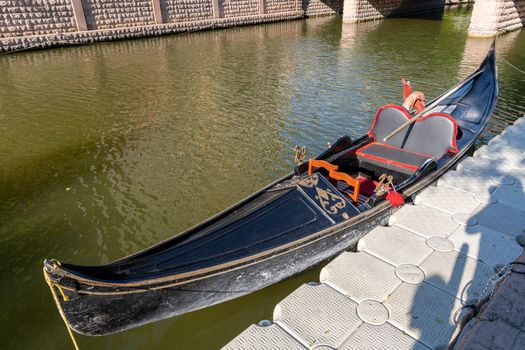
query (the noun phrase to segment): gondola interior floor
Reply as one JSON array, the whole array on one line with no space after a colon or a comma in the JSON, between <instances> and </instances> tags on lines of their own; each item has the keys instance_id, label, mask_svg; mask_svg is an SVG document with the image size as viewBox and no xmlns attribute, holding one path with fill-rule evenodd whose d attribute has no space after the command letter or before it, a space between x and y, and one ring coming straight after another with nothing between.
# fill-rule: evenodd
<instances>
[{"instance_id":1,"label":"gondola interior floor","mask_svg":"<svg viewBox=\"0 0 525 350\"><path fill-rule=\"evenodd\" d=\"M487 283L501 265L510 263L523 253L523 249L517 242L525 232L525 138L517 135L525 135L525 117L477 151L474 156L462 162L456 171L451 171L431 187L416 196L415 205L406 205L389 218L389 226L375 228L359 242L357 252L345 252L323 268L320 275L320 282L302 285L274 308L273 321L263 321L250 327L226 345L224 349L430 349L446 348L455 330L454 314L461 306L483 298Z\"/></svg>"}]
</instances>

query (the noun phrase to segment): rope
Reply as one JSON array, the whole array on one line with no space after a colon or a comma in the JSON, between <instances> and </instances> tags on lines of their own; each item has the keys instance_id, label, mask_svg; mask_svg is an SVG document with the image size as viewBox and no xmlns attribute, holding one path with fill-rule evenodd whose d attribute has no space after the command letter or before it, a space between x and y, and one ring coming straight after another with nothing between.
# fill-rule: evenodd
<instances>
[{"instance_id":1,"label":"rope","mask_svg":"<svg viewBox=\"0 0 525 350\"><path fill-rule=\"evenodd\" d=\"M488 298L483 299L477 304L467 304L457 309L454 314L454 322L456 326L452 335L451 340L448 345L446 349L449 350L453 350L465 325L472 319L477 316L481 308L490 298L486 297ZM468 310L461 318L459 317L464 310Z\"/></svg>"},{"instance_id":2,"label":"rope","mask_svg":"<svg viewBox=\"0 0 525 350\"><path fill-rule=\"evenodd\" d=\"M446 350L453 350L465 325L472 319L477 316L483 305L492 299L497 286L509 275L512 273L525 274L525 271L519 271L514 269L514 265L525 265L525 263L515 261L505 265L496 272L487 282L481 294L479 303L473 304L466 304L456 310L453 317L456 327ZM464 310L468 310L466 313L460 316ZM490 288L490 294L486 295L489 290Z\"/></svg>"},{"instance_id":3,"label":"rope","mask_svg":"<svg viewBox=\"0 0 525 350\"><path fill-rule=\"evenodd\" d=\"M442 88L444 87L440 84L438 84L426 81L418 80L417 81L412 79L410 79L410 82L418 84L426 85ZM503 58L502 59L504 63L505 63L519 72L525 75L525 70L523 70L516 66L510 63L507 59Z\"/></svg>"},{"instance_id":4,"label":"rope","mask_svg":"<svg viewBox=\"0 0 525 350\"><path fill-rule=\"evenodd\" d=\"M43 271L45 280L48 285L49 286L53 296L53 298L56 304L60 314L65 324L66 328L73 343L75 350L79 350L79 347L75 337L66 319L65 314L56 294L54 287L57 287L61 294L64 301L68 301L69 299L60 286L56 284L51 281L47 272L44 267Z\"/></svg>"},{"instance_id":5,"label":"rope","mask_svg":"<svg viewBox=\"0 0 525 350\"><path fill-rule=\"evenodd\" d=\"M489 288L491 287L491 291L490 294L489 299L492 299L494 291L495 291L496 287L503 279L509 275L512 271L511 272L512 263L508 263L510 264L505 265L496 272L487 282L481 294L480 299L484 298Z\"/></svg>"},{"instance_id":6,"label":"rope","mask_svg":"<svg viewBox=\"0 0 525 350\"><path fill-rule=\"evenodd\" d=\"M296 145L293 149L295 153L295 155L294 160L297 165L300 165L304 160L307 154L307 150L306 146L301 146L303 147Z\"/></svg>"},{"instance_id":7,"label":"rope","mask_svg":"<svg viewBox=\"0 0 525 350\"><path fill-rule=\"evenodd\" d=\"M519 72L525 75L525 71L517 67L509 62L504 58L502 58L505 63Z\"/></svg>"}]
</instances>

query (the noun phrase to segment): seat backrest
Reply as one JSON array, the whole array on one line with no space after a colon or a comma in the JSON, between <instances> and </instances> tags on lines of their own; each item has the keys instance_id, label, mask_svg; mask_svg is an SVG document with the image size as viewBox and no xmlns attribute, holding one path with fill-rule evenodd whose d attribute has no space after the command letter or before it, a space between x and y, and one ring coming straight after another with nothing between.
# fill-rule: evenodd
<instances>
[{"instance_id":1,"label":"seat backrest","mask_svg":"<svg viewBox=\"0 0 525 350\"><path fill-rule=\"evenodd\" d=\"M368 133L370 137L374 138L374 140L379 142L385 137L398 127L406 122L411 119L411 116L405 108L401 106L393 104L388 104L378 109L374 122L371 128Z\"/></svg>"},{"instance_id":2,"label":"seat backrest","mask_svg":"<svg viewBox=\"0 0 525 350\"><path fill-rule=\"evenodd\" d=\"M388 140L387 144L410 151L427 154L433 157L439 158L448 152L455 154L458 150L456 143L457 125L456 120L449 115L442 113L431 113L420 118L414 123ZM383 143L383 138L410 119L410 114L402 107L395 105L386 105L378 110L374 123L369 132L369 136L373 137L378 142Z\"/></svg>"}]
</instances>

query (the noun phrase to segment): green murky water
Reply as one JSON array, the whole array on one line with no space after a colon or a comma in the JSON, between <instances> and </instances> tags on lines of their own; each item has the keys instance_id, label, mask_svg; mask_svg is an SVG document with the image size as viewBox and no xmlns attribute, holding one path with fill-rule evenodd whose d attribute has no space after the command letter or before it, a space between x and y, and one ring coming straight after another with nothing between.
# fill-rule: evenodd
<instances>
[{"instance_id":1,"label":"green murky water","mask_svg":"<svg viewBox=\"0 0 525 350\"><path fill-rule=\"evenodd\" d=\"M345 132L355 137L366 131L378 106L401 100L400 77L412 79L416 88L432 98L471 72L483 57L491 41L466 37L470 13L462 11L448 11L442 20L393 19L356 25L342 24L341 18L331 17L158 38L0 56L0 344L7 349L68 349L72 345L42 277L42 262L47 256L77 263L96 264L117 259L166 238L198 222L247 195L273 179L288 172L293 163L291 148L296 144L307 145L313 154ZM100 338L78 337L81 349L212 349L220 347L250 324L272 316L273 305L303 282L318 279L318 268L257 293L210 308L115 335ZM481 141L486 141L525 112L525 76L504 62L525 68L525 31L500 36L498 40L500 95L495 115Z\"/></svg>"}]
</instances>

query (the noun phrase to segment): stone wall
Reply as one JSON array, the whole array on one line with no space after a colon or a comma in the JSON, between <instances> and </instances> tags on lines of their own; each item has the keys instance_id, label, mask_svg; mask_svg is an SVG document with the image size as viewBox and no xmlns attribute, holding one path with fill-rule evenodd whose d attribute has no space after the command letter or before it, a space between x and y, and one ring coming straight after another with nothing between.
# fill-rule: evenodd
<instances>
[{"instance_id":1,"label":"stone wall","mask_svg":"<svg viewBox=\"0 0 525 350\"><path fill-rule=\"evenodd\" d=\"M235 26L249 25L304 18L304 11L293 11L281 13L258 15L233 18L223 18L206 20L191 22L186 22L127 27L66 33L0 38L0 53L11 52L27 49L43 49L67 45L76 45L115 40L128 39L156 36L210 29L225 28Z\"/></svg>"},{"instance_id":2,"label":"stone wall","mask_svg":"<svg viewBox=\"0 0 525 350\"><path fill-rule=\"evenodd\" d=\"M191 21L196 21L213 18L213 6L211 0L165 0L160 2L164 22L169 23Z\"/></svg>"},{"instance_id":3,"label":"stone wall","mask_svg":"<svg viewBox=\"0 0 525 350\"><path fill-rule=\"evenodd\" d=\"M302 0L302 5L306 15L308 16L323 15L327 15L339 13L343 13L343 0Z\"/></svg>"},{"instance_id":4,"label":"stone wall","mask_svg":"<svg viewBox=\"0 0 525 350\"><path fill-rule=\"evenodd\" d=\"M0 52L31 48L40 48L109 40L114 40L250 24L298 18L309 16L342 13L345 21L354 22L384 18L388 16L414 15L443 9L445 4L460 4L473 2L475 0L0 0ZM474 7L473 17L469 32L475 35L489 35L522 27L525 20L525 0L479 0Z\"/></svg>"},{"instance_id":5,"label":"stone wall","mask_svg":"<svg viewBox=\"0 0 525 350\"><path fill-rule=\"evenodd\" d=\"M233 17L246 16L255 15L259 13L259 0L219 0L219 5L222 9L223 16L224 18Z\"/></svg>"},{"instance_id":6,"label":"stone wall","mask_svg":"<svg viewBox=\"0 0 525 350\"><path fill-rule=\"evenodd\" d=\"M445 0L344 0L344 5L343 20L346 22L356 22L380 19L391 16L399 16L414 15L436 11L443 11L445 4Z\"/></svg>"},{"instance_id":7,"label":"stone wall","mask_svg":"<svg viewBox=\"0 0 525 350\"><path fill-rule=\"evenodd\" d=\"M77 30L70 1L68 0L0 0L0 38L5 37L10 37L61 32L69 32Z\"/></svg>"},{"instance_id":8,"label":"stone wall","mask_svg":"<svg viewBox=\"0 0 525 350\"><path fill-rule=\"evenodd\" d=\"M154 23L153 10L151 0L83 0L82 5L88 29L102 29L122 27L148 25Z\"/></svg>"},{"instance_id":9,"label":"stone wall","mask_svg":"<svg viewBox=\"0 0 525 350\"><path fill-rule=\"evenodd\" d=\"M266 8L266 13L272 13L285 12L297 10L296 9L298 1L296 0L267 0L265 10Z\"/></svg>"},{"instance_id":10,"label":"stone wall","mask_svg":"<svg viewBox=\"0 0 525 350\"><path fill-rule=\"evenodd\" d=\"M499 33L515 30L523 27L525 23L525 0L489 0L481 1L475 3L469 28L469 35L474 36L493 36Z\"/></svg>"}]
</instances>

